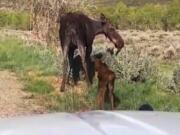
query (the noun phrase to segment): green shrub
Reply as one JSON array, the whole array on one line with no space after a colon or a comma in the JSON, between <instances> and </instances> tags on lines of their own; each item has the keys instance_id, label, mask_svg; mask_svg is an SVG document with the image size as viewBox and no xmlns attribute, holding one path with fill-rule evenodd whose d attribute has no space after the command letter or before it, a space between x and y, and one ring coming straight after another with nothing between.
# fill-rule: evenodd
<instances>
[{"instance_id":1,"label":"green shrub","mask_svg":"<svg viewBox=\"0 0 180 135\"><path fill-rule=\"evenodd\" d=\"M164 5L154 4L145 4L144 6L140 7L127 7L124 3L120 2L112 7L101 7L97 10L100 12L102 12L109 17L112 22L117 25L118 24L121 29L130 29L128 28L135 29L144 29L142 30L151 29L164 29L165 25L167 25L168 29L179 29L180 25L180 9L179 11L180 5L180 1L176 0L174 0L169 3L169 4Z\"/></svg>"},{"instance_id":2,"label":"green shrub","mask_svg":"<svg viewBox=\"0 0 180 135\"><path fill-rule=\"evenodd\" d=\"M158 83L160 88L169 92L179 95L180 93L180 67L178 64L173 70L172 74L165 76L162 75L158 78L160 79Z\"/></svg>"},{"instance_id":3,"label":"green shrub","mask_svg":"<svg viewBox=\"0 0 180 135\"><path fill-rule=\"evenodd\" d=\"M154 5L150 4L152 5L146 5L140 9L138 10L137 15L136 17L138 26L140 27L140 25L143 25L144 27L144 29L160 29L162 24L161 23L161 19L163 16L165 11L165 7L158 5Z\"/></svg>"},{"instance_id":4,"label":"green shrub","mask_svg":"<svg viewBox=\"0 0 180 135\"><path fill-rule=\"evenodd\" d=\"M167 18L167 22L170 28L172 29L174 28L175 30L175 28L180 30L180 1L178 0L172 0L174 1L170 3L167 7L167 11L164 17Z\"/></svg>"},{"instance_id":5,"label":"green shrub","mask_svg":"<svg viewBox=\"0 0 180 135\"><path fill-rule=\"evenodd\" d=\"M121 51L120 55L117 56L119 57L115 57L115 63L113 64L113 68L116 73L117 77L124 81L129 82L144 82L150 80L156 80L157 75L156 77L158 71L155 65L154 63L153 65L153 61L150 57L146 56L147 57L140 56L140 54L138 50L134 47L130 48L127 48Z\"/></svg>"},{"instance_id":6,"label":"green shrub","mask_svg":"<svg viewBox=\"0 0 180 135\"><path fill-rule=\"evenodd\" d=\"M25 12L11 11L0 11L0 27L3 27L15 29L27 30L31 29L30 26L31 24L30 19L30 15L29 13L24 11Z\"/></svg>"}]
</instances>

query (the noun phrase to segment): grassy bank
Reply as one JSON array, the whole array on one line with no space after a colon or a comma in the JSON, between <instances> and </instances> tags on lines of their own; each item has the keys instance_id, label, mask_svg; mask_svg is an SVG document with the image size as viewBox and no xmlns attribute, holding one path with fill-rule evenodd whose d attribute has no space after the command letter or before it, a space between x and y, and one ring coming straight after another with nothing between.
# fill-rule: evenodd
<instances>
[{"instance_id":1,"label":"grassy bank","mask_svg":"<svg viewBox=\"0 0 180 135\"><path fill-rule=\"evenodd\" d=\"M61 73L61 60L56 56L54 51L49 48L47 49L40 45L33 43L29 43L16 38L6 38L4 39L0 38L0 70L8 70L16 73L19 78L23 84L24 87L23 90L32 93L32 97L29 98L34 98L38 99L40 105L44 106L50 111L66 111L71 112L80 110L84 109L93 108L95 99L94 101L95 96L88 95L87 91L84 91L85 87L83 83L79 88L81 92L77 94L73 87L68 87L69 91L64 94L59 94L59 88L60 84L58 81L59 73Z\"/></svg>"},{"instance_id":2,"label":"grassy bank","mask_svg":"<svg viewBox=\"0 0 180 135\"><path fill-rule=\"evenodd\" d=\"M14 29L26 30L30 30L31 29L30 14L28 12L24 11L10 11L0 10L0 27L2 27Z\"/></svg>"},{"instance_id":3,"label":"grassy bank","mask_svg":"<svg viewBox=\"0 0 180 135\"><path fill-rule=\"evenodd\" d=\"M32 71L36 72L41 75L42 73L43 75L50 74L55 74L59 71L56 70L58 70L55 64L57 64L55 56L52 51L49 50L37 45L38 46L28 46L28 44L26 42L19 39L13 38L15 39L6 38L8 39L0 39L0 62L1 60L0 68L3 69L8 69L12 71L14 71L18 73L23 74L27 73L28 71Z\"/></svg>"},{"instance_id":4,"label":"grassy bank","mask_svg":"<svg viewBox=\"0 0 180 135\"><path fill-rule=\"evenodd\" d=\"M8 38L4 39L0 39L0 70L9 70L17 73L19 77L24 85L24 90L29 92L35 95L31 98L39 98L39 104L46 106L50 111L66 111L70 112L96 109L95 101L97 89L97 80L93 85L90 91L87 91L85 84L81 82L78 86L74 87L69 86L67 87L68 91L60 94L58 90L60 84L58 82L54 82L58 77L60 69L58 65L59 61L58 58L55 54L50 48L46 49L40 46L27 45L27 42L14 38ZM180 111L180 99L178 95L168 92L164 91L163 89L158 87L158 81L146 78L147 80L144 82L135 82L127 81L126 82L127 78L122 78L116 81L115 90L115 95L121 100L117 108L121 110L137 110L141 104L146 103L150 103L156 110L161 111ZM163 68L162 72L170 72L171 68L165 69ZM126 72L127 73L129 69L131 70L130 66Z\"/></svg>"},{"instance_id":5,"label":"grassy bank","mask_svg":"<svg viewBox=\"0 0 180 135\"><path fill-rule=\"evenodd\" d=\"M36 93L47 93L53 90L53 88L50 83L39 78L48 76L58 74L58 66L56 61L56 57L53 53L53 52L39 46L25 46L28 45L27 43L15 38L13 39L8 38L6 39L0 39L0 69L3 70L9 70L13 72L16 72L18 76L22 79L25 85L25 90Z\"/></svg>"}]
</instances>

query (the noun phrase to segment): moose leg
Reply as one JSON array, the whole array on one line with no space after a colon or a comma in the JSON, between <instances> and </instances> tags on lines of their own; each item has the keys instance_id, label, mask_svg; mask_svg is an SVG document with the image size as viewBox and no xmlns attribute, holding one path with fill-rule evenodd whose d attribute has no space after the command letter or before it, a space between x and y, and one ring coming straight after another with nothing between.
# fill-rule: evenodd
<instances>
[{"instance_id":1,"label":"moose leg","mask_svg":"<svg viewBox=\"0 0 180 135\"><path fill-rule=\"evenodd\" d=\"M65 44L64 48L63 49L63 77L60 89L61 92L64 92L65 88L65 85L67 77L67 71L68 63L67 56L69 48L68 44Z\"/></svg>"},{"instance_id":2,"label":"moose leg","mask_svg":"<svg viewBox=\"0 0 180 135\"><path fill-rule=\"evenodd\" d=\"M92 64L94 64L91 59L90 57L92 50L92 46L88 46L86 49L86 56L87 68L89 80L92 85L93 81L93 78L95 74L95 72L94 65Z\"/></svg>"},{"instance_id":3,"label":"moose leg","mask_svg":"<svg viewBox=\"0 0 180 135\"><path fill-rule=\"evenodd\" d=\"M110 82L109 82L108 86L109 92L109 97L111 104L111 110L115 109L114 108L114 93L113 95L114 89L114 80Z\"/></svg>"},{"instance_id":4,"label":"moose leg","mask_svg":"<svg viewBox=\"0 0 180 135\"><path fill-rule=\"evenodd\" d=\"M72 75L73 74L74 62L73 58L74 54L74 49L73 48L69 48L68 53L69 69L68 77L67 82L69 85L70 83L69 84L70 75Z\"/></svg>"},{"instance_id":5,"label":"moose leg","mask_svg":"<svg viewBox=\"0 0 180 135\"><path fill-rule=\"evenodd\" d=\"M88 85L90 85L90 83L87 70L87 65L85 59L86 53L85 52L86 50L84 46L82 46L84 45L79 42L78 45L78 47L80 54L82 62L83 68L85 72L86 80Z\"/></svg>"},{"instance_id":6,"label":"moose leg","mask_svg":"<svg viewBox=\"0 0 180 135\"><path fill-rule=\"evenodd\" d=\"M81 62L82 64L81 59L79 55L77 56L73 59L73 69L72 67L73 71L72 69L73 73L72 71L73 75L72 73L73 77L73 80L75 85L77 85L77 83L80 79L80 77L81 65L82 65Z\"/></svg>"},{"instance_id":7,"label":"moose leg","mask_svg":"<svg viewBox=\"0 0 180 135\"><path fill-rule=\"evenodd\" d=\"M71 66L69 69L67 80L67 84L70 85L70 78L72 70Z\"/></svg>"}]
</instances>

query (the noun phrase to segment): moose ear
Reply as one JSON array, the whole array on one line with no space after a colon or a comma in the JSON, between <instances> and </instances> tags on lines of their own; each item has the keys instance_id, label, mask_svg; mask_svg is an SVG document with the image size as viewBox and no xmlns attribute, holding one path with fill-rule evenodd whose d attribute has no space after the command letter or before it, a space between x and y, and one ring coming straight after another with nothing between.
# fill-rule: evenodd
<instances>
[{"instance_id":1,"label":"moose ear","mask_svg":"<svg viewBox=\"0 0 180 135\"><path fill-rule=\"evenodd\" d=\"M103 13L101 13L100 16L101 21L104 23L108 22L107 21L107 19Z\"/></svg>"}]
</instances>

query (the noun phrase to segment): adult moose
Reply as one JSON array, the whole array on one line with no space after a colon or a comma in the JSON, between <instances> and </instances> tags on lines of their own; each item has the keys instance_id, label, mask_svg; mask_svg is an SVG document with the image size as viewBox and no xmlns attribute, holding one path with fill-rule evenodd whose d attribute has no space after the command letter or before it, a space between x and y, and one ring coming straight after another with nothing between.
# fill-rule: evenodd
<instances>
[{"instance_id":1,"label":"adult moose","mask_svg":"<svg viewBox=\"0 0 180 135\"><path fill-rule=\"evenodd\" d=\"M93 81L89 78L88 71L90 71L91 66L88 66L91 60L90 59L90 55L92 51L92 47L93 41L96 35L100 34L104 34L113 43L117 49L117 54L116 52L117 55L124 45L124 41L118 33L110 22L102 13L99 20L94 20L81 13L73 12L75 13L68 13L61 17L59 34L61 42L61 46L63 54L63 77L61 86L60 91L64 92L65 88L65 84L67 79L67 71L68 63L67 56L69 60L69 63L73 58L75 48L76 49L78 49L80 54L81 59L83 68L85 72L86 80L89 85Z\"/></svg>"}]
</instances>

